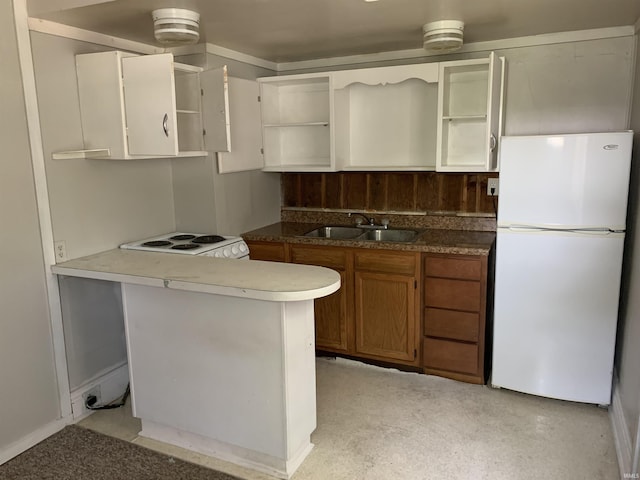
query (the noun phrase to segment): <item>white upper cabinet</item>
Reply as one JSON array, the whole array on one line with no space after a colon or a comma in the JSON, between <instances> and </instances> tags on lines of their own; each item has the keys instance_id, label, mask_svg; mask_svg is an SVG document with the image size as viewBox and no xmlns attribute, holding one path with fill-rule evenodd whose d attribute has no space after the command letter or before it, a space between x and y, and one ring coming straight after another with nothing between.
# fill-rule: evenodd
<instances>
[{"instance_id":1,"label":"white upper cabinet","mask_svg":"<svg viewBox=\"0 0 640 480\"><path fill-rule=\"evenodd\" d=\"M439 68L437 63L431 63L333 72L335 112L335 148L336 163L341 170L435 170L436 159L437 104Z\"/></svg>"},{"instance_id":2,"label":"white upper cabinet","mask_svg":"<svg viewBox=\"0 0 640 480\"><path fill-rule=\"evenodd\" d=\"M499 58L492 52L488 58L484 59L444 62L440 63L440 82L438 100L437 147L437 170L456 172L485 172L497 170L497 144L500 136L502 104L502 93L504 73L504 59Z\"/></svg>"},{"instance_id":3,"label":"white upper cabinet","mask_svg":"<svg viewBox=\"0 0 640 480\"><path fill-rule=\"evenodd\" d=\"M317 172L347 170L372 171L380 170L397 171L487 172L497 170L497 143L500 136L504 69L504 60L491 53L488 58L437 63L429 63L260 78L264 171Z\"/></svg>"},{"instance_id":4,"label":"white upper cabinet","mask_svg":"<svg viewBox=\"0 0 640 480\"><path fill-rule=\"evenodd\" d=\"M260 87L264 167L264 171L335 171L335 162L333 140L333 91L331 87L331 77L329 73L307 74L274 77L266 77L258 79Z\"/></svg>"},{"instance_id":5,"label":"white upper cabinet","mask_svg":"<svg viewBox=\"0 0 640 480\"><path fill-rule=\"evenodd\" d=\"M103 149L108 152L104 157L118 159L126 159L205 155L201 109L200 67L174 63L172 54L145 55L139 56L117 51L76 55L76 64L84 144L85 150Z\"/></svg>"}]
</instances>

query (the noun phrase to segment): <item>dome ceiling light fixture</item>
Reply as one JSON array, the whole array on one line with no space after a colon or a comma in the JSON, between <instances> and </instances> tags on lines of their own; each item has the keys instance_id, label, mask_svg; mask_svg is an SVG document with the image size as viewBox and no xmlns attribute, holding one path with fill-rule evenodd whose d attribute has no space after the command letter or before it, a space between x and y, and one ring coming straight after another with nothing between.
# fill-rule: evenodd
<instances>
[{"instance_id":1,"label":"dome ceiling light fixture","mask_svg":"<svg viewBox=\"0 0 640 480\"><path fill-rule=\"evenodd\" d=\"M200 14L192 10L173 8L162 8L151 11L154 24L154 35L157 41L163 44L177 44L181 45L197 43L199 39L199 26Z\"/></svg>"},{"instance_id":2,"label":"dome ceiling light fixture","mask_svg":"<svg viewBox=\"0 0 640 480\"><path fill-rule=\"evenodd\" d=\"M425 50L435 53L447 53L455 51L461 48L463 43L463 38L464 22L456 20L443 20L428 23L423 25L423 46Z\"/></svg>"}]
</instances>

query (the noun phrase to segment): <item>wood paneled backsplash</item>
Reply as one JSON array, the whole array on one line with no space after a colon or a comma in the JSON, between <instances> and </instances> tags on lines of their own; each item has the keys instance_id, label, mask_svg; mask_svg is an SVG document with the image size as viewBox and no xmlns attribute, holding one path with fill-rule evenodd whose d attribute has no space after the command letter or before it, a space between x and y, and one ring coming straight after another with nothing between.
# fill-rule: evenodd
<instances>
[{"instance_id":1,"label":"wood paneled backsplash","mask_svg":"<svg viewBox=\"0 0 640 480\"><path fill-rule=\"evenodd\" d=\"M498 173L476 174L421 172L340 172L336 173L282 173L282 187L283 207L368 210L373 211L418 212L437 212L495 214L493 198L487 195L487 179L498 177Z\"/></svg>"}]
</instances>

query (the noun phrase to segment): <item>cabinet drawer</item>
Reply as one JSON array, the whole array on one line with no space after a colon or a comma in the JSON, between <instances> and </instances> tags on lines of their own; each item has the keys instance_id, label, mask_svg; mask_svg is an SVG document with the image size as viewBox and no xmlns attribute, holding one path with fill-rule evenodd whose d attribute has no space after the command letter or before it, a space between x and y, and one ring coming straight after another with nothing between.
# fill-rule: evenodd
<instances>
[{"instance_id":1,"label":"cabinet drawer","mask_svg":"<svg viewBox=\"0 0 640 480\"><path fill-rule=\"evenodd\" d=\"M392 273L408 275L415 275L417 260L416 254L412 253L405 254L394 252L387 252L380 250L373 250L370 252L361 251L356 253L355 266L356 270L362 270L386 273Z\"/></svg>"},{"instance_id":2,"label":"cabinet drawer","mask_svg":"<svg viewBox=\"0 0 640 480\"><path fill-rule=\"evenodd\" d=\"M472 342L477 342L479 337L479 313L474 313L440 309L434 308L426 308L425 312L424 329L424 335L428 336L439 337Z\"/></svg>"},{"instance_id":3,"label":"cabinet drawer","mask_svg":"<svg viewBox=\"0 0 640 480\"><path fill-rule=\"evenodd\" d=\"M248 242L249 251L250 255L250 259L255 260L275 261L286 262L285 244L278 242Z\"/></svg>"},{"instance_id":4,"label":"cabinet drawer","mask_svg":"<svg viewBox=\"0 0 640 480\"><path fill-rule=\"evenodd\" d=\"M482 270L481 260L477 258L463 258L439 257L427 255L424 262L424 269L425 275L429 276L460 279L477 280L481 280Z\"/></svg>"},{"instance_id":5,"label":"cabinet drawer","mask_svg":"<svg viewBox=\"0 0 640 480\"><path fill-rule=\"evenodd\" d=\"M481 284L477 281L457 280L426 277L424 290L425 306L430 307L477 312L480 310L481 298Z\"/></svg>"},{"instance_id":6,"label":"cabinet drawer","mask_svg":"<svg viewBox=\"0 0 640 480\"><path fill-rule=\"evenodd\" d=\"M346 266L348 253L343 248L334 248L290 245L290 254L291 262L295 263L315 265L331 268L344 269Z\"/></svg>"},{"instance_id":7,"label":"cabinet drawer","mask_svg":"<svg viewBox=\"0 0 640 480\"><path fill-rule=\"evenodd\" d=\"M423 366L429 368L439 369L469 374L477 374L478 370L478 345L445 340L428 338L423 338Z\"/></svg>"}]
</instances>

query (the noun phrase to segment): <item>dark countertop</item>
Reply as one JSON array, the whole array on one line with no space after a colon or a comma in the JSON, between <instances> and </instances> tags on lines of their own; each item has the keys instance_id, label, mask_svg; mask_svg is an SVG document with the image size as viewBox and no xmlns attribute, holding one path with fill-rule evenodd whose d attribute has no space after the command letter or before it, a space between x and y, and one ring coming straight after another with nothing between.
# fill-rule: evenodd
<instances>
[{"instance_id":1,"label":"dark countertop","mask_svg":"<svg viewBox=\"0 0 640 480\"><path fill-rule=\"evenodd\" d=\"M279 222L242 234L242 237L247 241L280 241L303 244L396 250L473 255L488 255L496 238L495 232L439 229L426 229L412 228L421 232L417 239L409 243L401 242L386 242L359 240L340 240L312 237L304 237L303 234L324 225L316 223Z\"/></svg>"}]
</instances>

